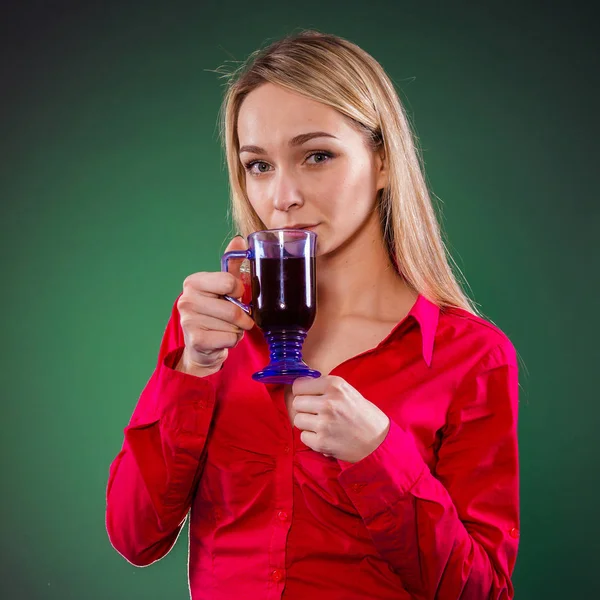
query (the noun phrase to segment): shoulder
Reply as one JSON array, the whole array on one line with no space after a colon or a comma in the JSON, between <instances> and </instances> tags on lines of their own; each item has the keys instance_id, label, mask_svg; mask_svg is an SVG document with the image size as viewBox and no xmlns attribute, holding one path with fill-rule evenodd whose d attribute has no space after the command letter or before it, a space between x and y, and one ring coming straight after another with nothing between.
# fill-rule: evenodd
<instances>
[{"instance_id":1,"label":"shoulder","mask_svg":"<svg viewBox=\"0 0 600 600\"><path fill-rule=\"evenodd\" d=\"M458 307L442 307L440 313L436 341L444 345L453 346L455 350L462 350L470 355L480 366L492 368L496 366L509 365L517 366L517 351L509 336L496 324L485 318Z\"/></svg>"}]
</instances>

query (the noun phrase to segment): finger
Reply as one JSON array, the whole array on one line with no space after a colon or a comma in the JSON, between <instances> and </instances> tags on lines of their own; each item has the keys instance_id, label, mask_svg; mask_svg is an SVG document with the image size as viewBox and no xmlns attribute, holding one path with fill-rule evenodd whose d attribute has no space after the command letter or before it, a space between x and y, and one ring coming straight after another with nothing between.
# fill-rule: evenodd
<instances>
[{"instance_id":1,"label":"finger","mask_svg":"<svg viewBox=\"0 0 600 600\"><path fill-rule=\"evenodd\" d=\"M227 252L234 250L247 250L248 246L246 240L241 236L235 236L229 243L225 250ZM228 269L229 273L233 274L237 279L241 279L240 269L243 259L230 259L228 263Z\"/></svg>"},{"instance_id":2,"label":"finger","mask_svg":"<svg viewBox=\"0 0 600 600\"><path fill-rule=\"evenodd\" d=\"M238 334L243 332L242 328L233 323L228 322L208 315L203 314L191 319L190 320L190 326L199 328L203 331L218 331Z\"/></svg>"},{"instance_id":3,"label":"finger","mask_svg":"<svg viewBox=\"0 0 600 600\"><path fill-rule=\"evenodd\" d=\"M318 448L317 434L311 431L305 431L307 430L301 432L300 439L304 444L310 448L315 451L319 451Z\"/></svg>"},{"instance_id":4,"label":"finger","mask_svg":"<svg viewBox=\"0 0 600 600\"><path fill-rule=\"evenodd\" d=\"M221 298L204 297L199 299L195 307L190 311L192 315L189 319L196 319L192 314L205 315L232 324L244 330L249 330L253 328L255 322L241 308L229 301Z\"/></svg>"},{"instance_id":5,"label":"finger","mask_svg":"<svg viewBox=\"0 0 600 600\"><path fill-rule=\"evenodd\" d=\"M235 298L240 298L244 292L243 282L230 273L218 272L201 272L190 275L184 280L183 287L184 294L190 294L199 293L205 296L212 297L216 297L224 295L229 295Z\"/></svg>"},{"instance_id":6,"label":"finger","mask_svg":"<svg viewBox=\"0 0 600 600\"><path fill-rule=\"evenodd\" d=\"M214 353L215 350L219 350L227 348L234 348L240 342L241 338L238 334L215 331L206 331L199 337L198 341L193 341L188 344L194 352L201 354L207 354Z\"/></svg>"},{"instance_id":7,"label":"finger","mask_svg":"<svg viewBox=\"0 0 600 600\"><path fill-rule=\"evenodd\" d=\"M292 387L292 392L294 396L305 395L320 395L324 393L328 384L328 376L322 376L318 378L306 377L301 377L294 380Z\"/></svg>"},{"instance_id":8,"label":"finger","mask_svg":"<svg viewBox=\"0 0 600 600\"><path fill-rule=\"evenodd\" d=\"M320 414L324 406L323 396L310 396L297 396L293 398L292 405L293 409L297 412L314 414L316 415Z\"/></svg>"},{"instance_id":9,"label":"finger","mask_svg":"<svg viewBox=\"0 0 600 600\"><path fill-rule=\"evenodd\" d=\"M320 416L306 413L297 413L294 417L294 426L301 430L306 431L311 431L316 433L319 429Z\"/></svg>"}]
</instances>

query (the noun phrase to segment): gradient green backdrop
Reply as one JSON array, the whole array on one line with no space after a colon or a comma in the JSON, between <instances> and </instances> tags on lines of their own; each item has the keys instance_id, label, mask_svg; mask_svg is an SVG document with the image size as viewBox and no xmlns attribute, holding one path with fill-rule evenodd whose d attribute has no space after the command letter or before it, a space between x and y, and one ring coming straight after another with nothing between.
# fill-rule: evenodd
<instances>
[{"instance_id":1,"label":"gradient green backdrop","mask_svg":"<svg viewBox=\"0 0 600 600\"><path fill-rule=\"evenodd\" d=\"M104 528L105 490L109 465L121 446L123 429L153 368L163 330L184 278L194 271L219 269L219 257L229 236L227 179L215 125L223 85L212 70L228 59L240 60L258 46L298 28L313 27L352 39L380 60L398 86L419 135L431 190L443 200L443 222L455 257L484 313L509 334L526 366L521 373L520 441L522 477L522 537L514 580L518 599L597 598L599 460L595 435L599 424L594 309L598 308L598 197L592 176L598 173L598 55L592 13L584 4L552 9L531 3L297 2L292 6L265 2L103 2L94 7L83 2L3 2L0 154L2 328L1 363L2 515L0 597L10 599L187 599L187 525L170 555L148 568L132 567L110 545Z\"/></svg>"}]
</instances>

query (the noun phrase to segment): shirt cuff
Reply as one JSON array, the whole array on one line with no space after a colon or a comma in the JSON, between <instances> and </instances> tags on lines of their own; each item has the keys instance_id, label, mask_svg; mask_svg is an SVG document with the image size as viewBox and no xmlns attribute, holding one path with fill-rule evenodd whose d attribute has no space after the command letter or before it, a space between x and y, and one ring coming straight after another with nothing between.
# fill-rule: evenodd
<instances>
[{"instance_id":1,"label":"shirt cuff","mask_svg":"<svg viewBox=\"0 0 600 600\"><path fill-rule=\"evenodd\" d=\"M363 518L369 519L374 517L393 506L409 491L428 468L418 450L412 437L390 418L390 427L386 438L373 452L355 464L337 459L341 469L338 480Z\"/></svg>"},{"instance_id":2,"label":"shirt cuff","mask_svg":"<svg viewBox=\"0 0 600 600\"><path fill-rule=\"evenodd\" d=\"M214 408L216 392L220 371L207 376L201 377L175 370L184 349L183 345L167 353L143 391L138 407L128 428L143 427L161 421L162 427L177 433L194 433L205 430Z\"/></svg>"}]
</instances>

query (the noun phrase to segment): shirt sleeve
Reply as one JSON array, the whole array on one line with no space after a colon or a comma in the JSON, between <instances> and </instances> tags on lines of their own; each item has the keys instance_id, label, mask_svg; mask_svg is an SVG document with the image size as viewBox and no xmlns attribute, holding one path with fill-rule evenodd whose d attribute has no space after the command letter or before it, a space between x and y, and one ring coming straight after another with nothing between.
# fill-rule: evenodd
<instances>
[{"instance_id":1,"label":"shirt sleeve","mask_svg":"<svg viewBox=\"0 0 600 600\"><path fill-rule=\"evenodd\" d=\"M193 494L202 472L205 456L203 452L214 409L216 382L219 372L203 377L199 377L174 370L184 350L184 340L176 300L162 339L156 367L140 396L128 425L124 430L124 440L120 451L110 466L106 494L106 528L111 543L118 552L131 563L140 566L147 565L165 556L174 544L180 532L190 507Z\"/></svg>"},{"instance_id":2,"label":"shirt sleeve","mask_svg":"<svg viewBox=\"0 0 600 600\"><path fill-rule=\"evenodd\" d=\"M339 480L360 513L377 549L399 576L408 592L416 599L463 600L512 599L514 594L511 578L517 555L519 531L519 484L517 430L518 402L518 368L514 347L508 342L491 350L461 382L450 406L438 453L438 460L434 474L425 464L412 437L392 420L386 439L372 454L353 464L342 461Z\"/></svg>"}]
</instances>

